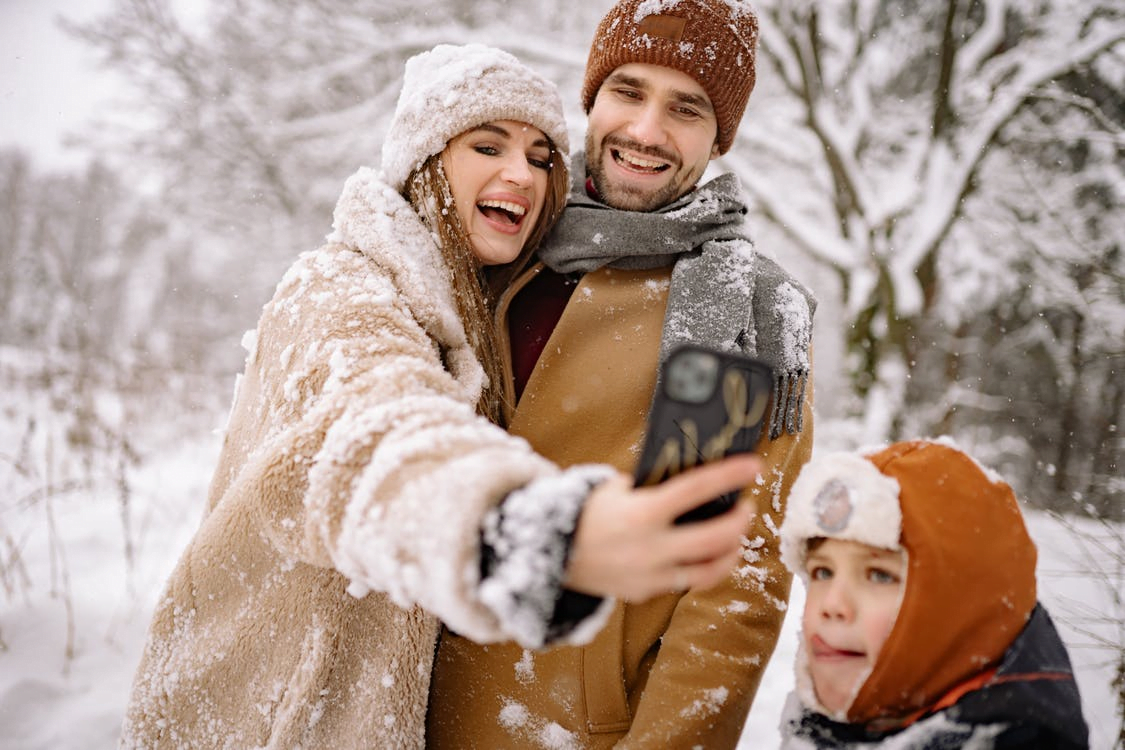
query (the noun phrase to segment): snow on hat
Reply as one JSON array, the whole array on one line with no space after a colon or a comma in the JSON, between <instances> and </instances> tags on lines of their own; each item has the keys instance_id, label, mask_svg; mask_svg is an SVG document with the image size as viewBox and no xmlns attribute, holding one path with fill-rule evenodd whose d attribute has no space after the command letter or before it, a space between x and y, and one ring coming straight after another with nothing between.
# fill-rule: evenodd
<instances>
[{"instance_id":1,"label":"snow on hat","mask_svg":"<svg viewBox=\"0 0 1125 750\"><path fill-rule=\"evenodd\" d=\"M859 687L846 713L846 721L861 723L884 717L903 717L935 701L956 685L998 662L1028 620L1036 602L1036 554L1011 487L955 446L949 438L900 442L871 454L832 454L808 463L795 481L780 534L783 562L803 579L808 540L817 537L852 540L874 546L906 551L907 571L899 614L870 674ZM808 683L799 662L798 684ZM807 706L818 707L802 694Z\"/></svg>"},{"instance_id":2,"label":"snow on hat","mask_svg":"<svg viewBox=\"0 0 1125 750\"><path fill-rule=\"evenodd\" d=\"M569 152L569 143L561 101L556 86L505 51L479 44L455 45L444 44L410 58L406 63L402 88L382 151L383 179L398 191L402 190L410 174L431 156L442 151L449 140L470 129L494 120L512 120L529 123L543 131L566 160Z\"/></svg>"},{"instance_id":3,"label":"snow on hat","mask_svg":"<svg viewBox=\"0 0 1125 750\"><path fill-rule=\"evenodd\" d=\"M628 63L642 63L669 67L689 75L703 87L714 107L718 124L717 141L720 155L729 150L755 82L755 65L758 30L757 16L746 0L621 0L609 11L597 28L589 55L581 96L584 109L588 113L605 78L617 68Z\"/></svg>"}]
</instances>

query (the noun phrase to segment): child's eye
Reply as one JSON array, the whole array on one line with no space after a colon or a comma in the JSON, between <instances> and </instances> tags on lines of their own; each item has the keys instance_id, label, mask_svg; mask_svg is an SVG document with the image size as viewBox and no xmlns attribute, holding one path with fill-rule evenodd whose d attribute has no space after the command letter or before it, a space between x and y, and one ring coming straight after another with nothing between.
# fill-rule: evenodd
<instances>
[{"instance_id":1,"label":"child's eye","mask_svg":"<svg viewBox=\"0 0 1125 750\"><path fill-rule=\"evenodd\" d=\"M877 568L873 568L868 571L868 579L872 582L878 584L887 584L894 585L900 582L899 576L894 573Z\"/></svg>"},{"instance_id":2,"label":"child's eye","mask_svg":"<svg viewBox=\"0 0 1125 750\"><path fill-rule=\"evenodd\" d=\"M824 566L815 566L809 569L809 578L814 581L821 580L830 580L832 577L832 571L828 568Z\"/></svg>"}]
</instances>

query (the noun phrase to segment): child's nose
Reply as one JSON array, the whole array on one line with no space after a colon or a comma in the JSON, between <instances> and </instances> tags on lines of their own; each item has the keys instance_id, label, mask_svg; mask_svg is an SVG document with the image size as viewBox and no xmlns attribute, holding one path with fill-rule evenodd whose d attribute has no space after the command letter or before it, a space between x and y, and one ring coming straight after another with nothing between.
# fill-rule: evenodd
<instances>
[{"instance_id":1,"label":"child's nose","mask_svg":"<svg viewBox=\"0 0 1125 750\"><path fill-rule=\"evenodd\" d=\"M822 615L829 619L835 619L850 620L854 613L854 603L847 586L838 579L834 579L827 588L821 602Z\"/></svg>"}]
</instances>

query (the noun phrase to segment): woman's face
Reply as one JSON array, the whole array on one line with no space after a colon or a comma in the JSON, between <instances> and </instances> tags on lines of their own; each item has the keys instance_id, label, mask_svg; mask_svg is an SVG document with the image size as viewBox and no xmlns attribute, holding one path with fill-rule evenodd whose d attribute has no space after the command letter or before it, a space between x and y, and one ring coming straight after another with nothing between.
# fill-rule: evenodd
<instances>
[{"instance_id":1,"label":"woman's face","mask_svg":"<svg viewBox=\"0 0 1125 750\"><path fill-rule=\"evenodd\" d=\"M499 120L487 123L459 135L448 143L443 153L443 163L457 212L469 236L474 253L484 265L507 264L518 257L541 214L545 200L552 155L547 137L534 126L512 120Z\"/></svg>"}]
</instances>

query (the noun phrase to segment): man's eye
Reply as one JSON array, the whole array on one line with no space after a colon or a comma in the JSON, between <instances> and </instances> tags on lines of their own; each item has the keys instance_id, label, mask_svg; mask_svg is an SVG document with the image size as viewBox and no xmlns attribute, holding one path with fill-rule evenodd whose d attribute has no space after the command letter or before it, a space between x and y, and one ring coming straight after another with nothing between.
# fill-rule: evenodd
<instances>
[{"instance_id":1,"label":"man's eye","mask_svg":"<svg viewBox=\"0 0 1125 750\"><path fill-rule=\"evenodd\" d=\"M701 117L700 113L692 108L681 107L676 110L677 114L686 119L696 119Z\"/></svg>"},{"instance_id":2,"label":"man's eye","mask_svg":"<svg viewBox=\"0 0 1125 750\"><path fill-rule=\"evenodd\" d=\"M618 89L617 91L618 95L624 98L631 99L640 99L641 97L640 93L634 90L630 89Z\"/></svg>"}]
</instances>

